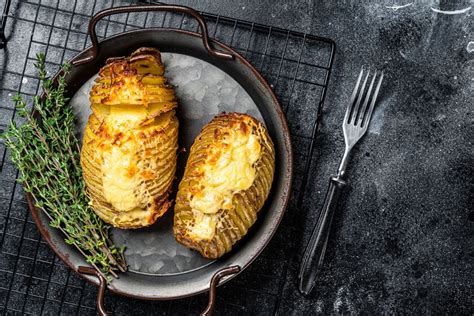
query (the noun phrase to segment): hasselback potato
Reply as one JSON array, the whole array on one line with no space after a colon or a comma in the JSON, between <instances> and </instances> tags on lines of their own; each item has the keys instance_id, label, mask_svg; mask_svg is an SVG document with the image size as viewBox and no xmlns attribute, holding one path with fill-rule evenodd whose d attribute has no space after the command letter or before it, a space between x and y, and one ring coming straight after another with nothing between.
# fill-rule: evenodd
<instances>
[{"instance_id":1,"label":"hasselback potato","mask_svg":"<svg viewBox=\"0 0 474 316\"><path fill-rule=\"evenodd\" d=\"M230 251L233 245L244 236L257 219L257 215L269 194L273 179L275 158L274 147L269 135L262 123L248 115L238 113L220 114L203 128L191 148L184 175L180 183L175 205L174 224L174 234L177 241L182 244L198 251L206 258L217 258Z\"/></svg>"},{"instance_id":2,"label":"hasselback potato","mask_svg":"<svg viewBox=\"0 0 474 316\"><path fill-rule=\"evenodd\" d=\"M94 211L105 221L118 228L138 228L153 224L157 218L164 214L171 204L169 195L175 173L177 157L178 122L174 109L178 106L175 93L163 75L164 69L159 50L152 48L141 48L128 57L114 58L107 60L106 65L101 69L90 93L90 97L92 113L85 129L81 154L81 164L88 194Z\"/></svg>"}]
</instances>

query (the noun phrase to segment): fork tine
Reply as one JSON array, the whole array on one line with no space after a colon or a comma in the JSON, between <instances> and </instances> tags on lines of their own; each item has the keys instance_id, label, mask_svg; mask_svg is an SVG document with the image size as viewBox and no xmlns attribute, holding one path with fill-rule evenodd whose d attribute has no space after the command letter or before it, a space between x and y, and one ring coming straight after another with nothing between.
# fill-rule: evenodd
<instances>
[{"instance_id":1,"label":"fork tine","mask_svg":"<svg viewBox=\"0 0 474 316\"><path fill-rule=\"evenodd\" d=\"M349 105L347 108L344 119L344 124L347 123L349 123L349 117L353 107L355 99L357 94L361 79L363 75L364 70L363 67L362 67L355 86L352 94L351 97Z\"/></svg>"},{"instance_id":2,"label":"fork tine","mask_svg":"<svg viewBox=\"0 0 474 316\"><path fill-rule=\"evenodd\" d=\"M372 79L369 87L366 93L364 102L362 107L359 113L358 120L356 124L354 125L358 125L362 126L363 118L364 120L365 115L372 91L376 77L377 77L378 73L376 70Z\"/></svg>"},{"instance_id":3,"label":"fork tine","mask_svg":"<svg viewBox=\"0 0 474 316\"><path fill-rule=\"evenodd\" d=\"M357 101L352 112L352 114L349 123L353 123L355 125L357 122L357 120L360 104L364 94L364 92L368 78L370 74L370 70L369 70L366 75L362 86L359 92L358 96Z\"/></svg>"},{"instance_id":4,"label":"fork tine","mask_svg":"<svg viewBox=\"0 0 474 316\"><path fill-rule=\"evenodd\" d=\"M364 129L367 129L368 126L371 118L375 103L384 77L384 73L382 71L379 79L371 102L370 107L367 113L362 126L364 126Z\"/></svg>"}]
</instances>

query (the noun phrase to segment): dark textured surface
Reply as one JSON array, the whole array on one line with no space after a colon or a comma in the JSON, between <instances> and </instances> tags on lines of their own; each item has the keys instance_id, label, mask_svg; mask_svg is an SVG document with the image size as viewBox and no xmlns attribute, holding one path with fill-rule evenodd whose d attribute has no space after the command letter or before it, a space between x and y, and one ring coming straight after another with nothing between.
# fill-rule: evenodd
<instances>
[{"instance_id":1,"label":"dark textured surface","mask_svg":"<svg viewBox=\"0 0 474 316\"><path fill-rule=\"evenodd\" d=\"M218 314L259 314L360 313L429 313L472 314L474 310L472 297L474 244L473 240L472 159L473 46L468 46L474 35L471 11L454 15L436 13L431 9L458 10L471 6L469 1L422 1L397 10L390 8L395 2L342 1L332 4L319 1L215 1L210 2L176 1L205 11L329 37L336 41L338 47L313 163L303 207L299 210L292 206L288 209L288 219L266 251L248 270L218 291ZM335 171L343 149L341 121L354 82L361 65L372 65L388 73L369 133L354 152L349 171L349 186L337 212L319 285L308 299L303 297L296 291L296 277L301 254L322 203L329 175ZM34 313L45 303L45 312L78 313L93 313L95 289L82 281L58 262L52 270L43 269L42 261L49 262L53 256L44 243L39 243L40 251L33 268L31 260L25 259L38 238L34 225L26 221L28 239L19 247L14 240L3 244L2 251L21 251L14 281L10 272L17 257L1 254L0 279L2 289L11 282L13 291L6 306L6 290L0 290L0 308L19 309ZM206 295L190 299L155 303L113 298L107 303L119 314L136 313L139 309L146 313L196 314L205 304ZM28 46L32 24L18 22L13 30L7 59L1 51L0 64L21 73L26 53L20 48ZM298 114L290 108L288 116L291 122L302 122L292 130L305 134L312 109L310 93L296 86L294 93L301 104ZM28 215L17 186L12 211L18 220L11 219L5 229L5 218L0 216L0 229L16 235L22 231L21 220ZM4 215L13 187L14 171L6 164L1 173L0 214ZM2 84L17 88L22 77L2 77ZM2 90L0 94L2 110L12 106L6 101L10 92ZM35 6L17 6L22 15L34 14ZM29 278L32 270L35 277L54 280L46 289L44 282ZM9 117L1 114L0 124L5 124ZM22 84L21 91L29 92L30 85ZM71 35L69 48L78 42ZM28 303L24 304L24 292L29 292ZM48 55L54 58L55 49L51 48Z\"/></svg>"}]
</instances>

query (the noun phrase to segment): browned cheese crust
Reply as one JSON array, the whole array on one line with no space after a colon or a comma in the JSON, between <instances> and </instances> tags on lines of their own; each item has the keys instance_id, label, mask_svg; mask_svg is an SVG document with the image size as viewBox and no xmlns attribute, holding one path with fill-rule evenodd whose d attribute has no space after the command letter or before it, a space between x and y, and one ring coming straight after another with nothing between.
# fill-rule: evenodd
<instances>
[{"instance_id":1,"label":"browned cheese crust","mask_svg":"<svg viewBox=\"0 0 474 316\"><path fill-rule=\"evenodd\" d=\"M217 258L230 251L235 243L245 236L250 227L255 223L257 216L269 194L274 174L275 156L274 147L269 135L262 123L248 115L238 113L220 114L204 127L191 148L184 175L179 185L179 189L176 199L174 222L174 232L176 240L187 247L198 251L206 258ZM215 164L219 160L219 156L229 145L225 140L233 133L241 133L241 135L254 135L258 141L259 154L252 166L255 172L253 181L248 189L233 191L231 197L231 206L220 209L215 213L208 215L215 224L212 238L197 238L193 233L196 223L196 212L190 205L192 197L204 190L202 186L205 164ZM212 156L218 153L217 157Z\"/></svg>"},{"instance_id":2,"label":"browned cheese crust","mask_svg":"<svg viewBox=\"0 0 474 316\"><path fill-rule=\"evenodd\" d=\"M90 94L91 107L93 112L90 116L85 131L81 155L81 164L87 189L93 209L104 221L120 228L138 228L151 225L169 209L171 203L169 196L175 173L176 167L178 140L178 121L174 110L177 106L177 101L172 87L167 84L159 50L152 48L141 48L128 57L109 59L106 64L100 71Z\"/></svg>"}]
</instances>

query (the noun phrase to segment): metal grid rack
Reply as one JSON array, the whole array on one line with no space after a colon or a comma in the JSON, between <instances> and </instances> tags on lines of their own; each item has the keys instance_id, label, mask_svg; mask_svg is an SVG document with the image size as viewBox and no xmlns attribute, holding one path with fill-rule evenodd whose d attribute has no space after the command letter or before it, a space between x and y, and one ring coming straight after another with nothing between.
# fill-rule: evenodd
<instances>
[{"instance_id":1,"label":"metal grid rack","mask_svg":"<svg viewBox=\"0 0 474 316\"><path fill-rule=\"evenodd\" d=\"M244 312L263 314L276 313L285 283L292 245L290 236L297 234L294 224L294 217L303 200L310 164L314 163L313 152L335 50L335 44L328 39L202 12L208 24L210 36L232 47L248 59L263 75L275 91L285 111L292 135L295 152L296 169L290 206L276 235L260 257L242 274L218 290L217 314L238 314ZM21 186L14 181L19 175L10 162L4 146L0 143L0 312L10 314L20 313L33 314L95 314L95 298L97 289L73 273L55 256L38 232L29 212ZM85 27L93 13L112 6L132 5L137 3L124 0L95 1L79 0L36 0L12 1L6 0L1 26L6 23L7 46L0 51L0 133L11 119L19 120L10 98L19 92L30 99L40 91L33 65L38 52L46 53L48 73L54 73L62 62L69 59L89 45ZM102 38L128 30L153 26L162 26L197 31L198 26L195 21L183 15L168 13L132 13L111 17L98 23L98 35ZM194 314L206 305L207 295L201 295L186 299L162 302L141 302L108 294L106 301L107 309L118 314L127 314L139 311L146 314Z\"/></svg>"}]
</instances>

